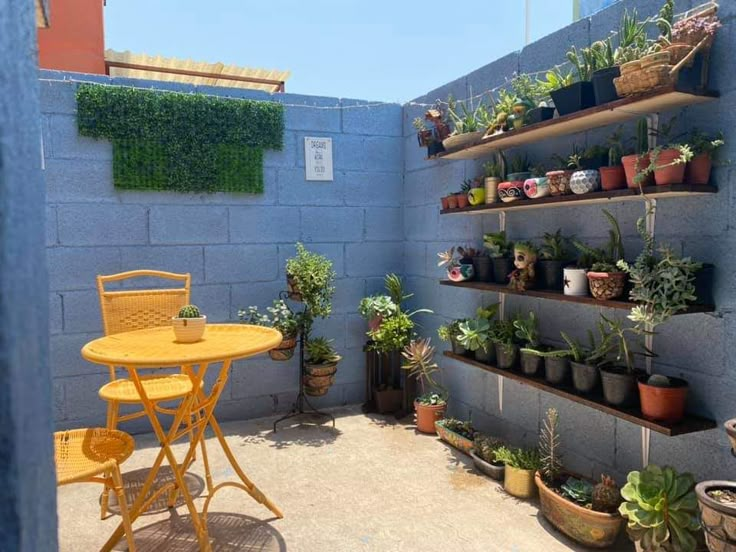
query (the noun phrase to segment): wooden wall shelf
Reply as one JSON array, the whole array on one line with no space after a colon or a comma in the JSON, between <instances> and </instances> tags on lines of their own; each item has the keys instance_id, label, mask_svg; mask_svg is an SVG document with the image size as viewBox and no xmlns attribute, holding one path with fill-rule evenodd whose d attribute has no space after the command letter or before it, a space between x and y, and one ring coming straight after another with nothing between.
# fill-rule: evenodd
<instances>
[{"instance_id":1,"label":"wooden wall shelf","mask_svg":"<svg viewBox=\"0 0 736 552\"><path fill-rule=\"evenodd\" d=\"M717 193L718 189L714 186L704 185L679 184L663 186L651 186L640 189L626 189L559 196L550 196L538 199L531 199L519 200L507 203L499 202L453 209L441 210L440 214L447 215L459 214L468 215L475 215L543 208L554 208L572 206L603 204L615 201L643 201L651 199L698 196Z\"/></svg>"},{"instance_id":2,"label":"wooden wall shelf","mask_svg":"<svg viewBox=\"0 0 736 552\"><path fill-rule=\"evenodd\" d=\"M455 282L448 280L440 280L441 285L470 289L485 292L491 292L540 298L557 301L581 304L597 307L630 310L635 304L629 301L619 300L598 300L591 296L580 296L564 295L562 291L551 290L533 289L522 292L514 290L505 285L488 282L473 281ZM715 311L715 305L694 304L680 314L702 313Z\"/></svg>"},{"instance_id":3,"label":"wooden wall shelf","mask_svg":"<svg viewBox=\"0 0 736 552\"><path fill-rule=\"evenodd\" d=\"M709 430L717 427L716 421L693 415L687 415L681 422L674 424L653 421L643 417L642 413L636 409L627 409L611 406L605 403L602 397L590 396L584 396L576 393L572 387L553 386L541 378L525 376L517 372L502 369L476 361L470 358L455 354L445 350L444 355L455 360L484 370L555 395L624 420L636 425L647 428L667 436L676 436Z\"/></svg>"},{"instance_id":4,"label":"wooden wall shelf","mask_svg":"<svg viewBox=\"0 0 736 552\"><path fill-rule=\"evenodd\" d=\"M680 90L675 86L667 86L591 108L496 135L487 137L479 143L459 150L441 153L435 158L452 160L465 159L477 159L488 155L494 151L516 147L556 137L573 134L596 128L628 121L646 115L711 101L717 98L718 94L714 92L699 94Z\"/></svg>"}]
</instances>

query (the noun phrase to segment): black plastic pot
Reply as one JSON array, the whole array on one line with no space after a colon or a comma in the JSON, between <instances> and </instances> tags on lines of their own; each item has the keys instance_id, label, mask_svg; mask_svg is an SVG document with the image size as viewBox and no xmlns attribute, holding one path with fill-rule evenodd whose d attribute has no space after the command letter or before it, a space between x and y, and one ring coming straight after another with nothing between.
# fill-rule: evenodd
<instances>
[{"instance_id":1,"label":"black plastic pot","mask_svg":"<svg viewBox=\"0 0 736 552\"><path fill-rule=\"evenodd\" d=\"M569 261L551 260L540 259L537 263L539 277L538 281L543 289L547 289L562 290L564 285L564 277L563 270L565 266L569 264Z\"/></svg>"},{"instance_id":2,"label":"black plastic pot","mask_svg":"<svg viewBox=\"0 0 736 552\"><path fill-rule=\"evenodd\" d=\"M482 347L475 351L475 359L476 361L488 364L494 364L496 360L495 347L490 342L485 349Z\"/></svg>"},{"instance_id":3,"label":"black plastic pot","mask_svg":"<svg viewBox=\"0 0 736 552\"><path fill-rule=\"evenodd\" d=\"M584 394L588 394L596 391L600 383L600 373L598 367L581 363L571 361L570 363L572 373L573 385L576 391Z\"/></svg>"},{"instance_id":4,"label":"black plastic pot","mask_svg":"<svg viewBox=\"0 0 736 552\"><path fill-rule=\"evenodd\" d=\"M557 109L558 113L562 116L595 106L595 97L591 81L581 81L551 92L551 96Z\"/></svg>"},{"instance_id":5,"label":"black plastic pot","mask_svg":"<svg viewBox=\"0 0 736 552\"><path fill-rule=\"evenodd\" d=\"M533 124L552 119L554 115L555 108L547 107L538 107L527 111L525 119L526 124Z\"/></svg>"},{"instance_id":6,"label":"black plastic pot","mask_svg":"<svg viewBox=\"0 0 736 552\"><path fill-rule=\"evenodd\" d=\"M458 339L451 339L451 343L452 351L454 354L461 355L466 355L467 353L467 349L460 344L457 340Z\"/></svg>"},{"instance_id":7,"label":"black plastic pot","mask_svg":"<svg viewBox=\"0 0 736 552\"><path fill-rule=\"evenodd\" d=\"M620 68L617 66L595 71L592 75L592 82L596 105L599 106L619 99L613 80L620 76Z\"/></svg>"},{"instance_id":8,"label":"black plastic pot","mask_svg":"<svg viewBox=\"0 0 736 552\"><path fill-rule=\"evenodd\" d=\"M520 353L520 360L521 372L528 376L532 376L537 375L541 366L543 358L538 355L522 351Z\"/></svg>"},{"instance_id":9,"label":"black plastic pot","mask_svg":"<svg viewBox=\"0 0 736 552\"><path fill-rule=\"evenodd\" d=\"M713 289L714 265L710 264L704 264L701 270L696 273L694 283L695 287L696 303L710 305L714 304Z\"/></svg>"},{"instance_id":10,"label":"black plastic pot","mask_svg":"<svg viewBox=\"0 0 736 552\"><path fill-rule=\"evenodd\" d=\"M504 284L508 283L508 277L514 268L512 258L498 257L496 258L492 258L493 272L493 281L498 284Z\"/></svg>"},{"instance_id":11,"label":"black plastic pot","mask_svg":"<svg viewBox=\"0 0 736 552\"><path fill-rule=\"evenodd\" d=\"M495 344L496 358L496 362L497 368L502 369L509 370L515 367L518 356L519 350L518 346L514 345L508 346L498 343Z\"/></svg>"},{"instance_id":12,"label":"black plastic pot","mask_svg":"<svg viewBox=\"0 0 736 552\"><path fill-rule=\"evenodd\" d=\"M631 374L623 367L608 367L599 369L603 390L604 399L607 403L616 406L635 406L638 402L637 374Z\"/></svg>"},{"instance_id":13,"label":"black plastic pot","mask_svg":"<svg viewBox=\"0 0 736 552\"><path fill-rule=\"evenodd\" d=\"M569 359L556 357L545 357L545 377L546 381L554 385L557 385L565 383L570 373L570 364Z\"/></svg>"},{"instance_id":14,"label":"black plastic pot","mask_svg":"<svg viewBox=\"0 0 736 552\"><path fill-rule=\"evenodd\" d=\"M489 282L493 280L493 273L491 259L486 256L477 256L472 259L476 281Z\"/></svg>"}]
</instances>

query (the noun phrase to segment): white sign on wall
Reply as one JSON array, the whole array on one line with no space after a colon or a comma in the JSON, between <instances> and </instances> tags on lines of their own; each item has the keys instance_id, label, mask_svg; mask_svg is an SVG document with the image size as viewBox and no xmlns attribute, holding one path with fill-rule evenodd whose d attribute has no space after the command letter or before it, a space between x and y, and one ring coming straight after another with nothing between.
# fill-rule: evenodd
<instances>
[{"instance_id":1,"label":"white sign on wall","mask_svg":"<svg viewBox=\"0 0 736 552\"><path fill-rule=\"evenodd\" d=\"M333 176L332 143L332 138L316 137L305 137L305 156L306 180L311 181L333 181Z\"/></svg>"}]
</instances>

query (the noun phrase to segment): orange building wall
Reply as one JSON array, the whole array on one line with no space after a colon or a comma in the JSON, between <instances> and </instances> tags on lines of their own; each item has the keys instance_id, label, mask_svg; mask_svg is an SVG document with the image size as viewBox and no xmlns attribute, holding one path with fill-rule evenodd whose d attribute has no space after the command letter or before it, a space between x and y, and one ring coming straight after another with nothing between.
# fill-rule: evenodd
<instances>
[{"instance_id":1,"label":"orange building wall","mask_svg":"<svg viewBox=\"0 0 736 552\"><path fill-rule=\"evenodd\" d=\"M105 74L104 53L104 45L103 0L50 0L50 24L48 28L38 29L39 62L40 68L99 74Z\"/></svg>"}]
</instances>

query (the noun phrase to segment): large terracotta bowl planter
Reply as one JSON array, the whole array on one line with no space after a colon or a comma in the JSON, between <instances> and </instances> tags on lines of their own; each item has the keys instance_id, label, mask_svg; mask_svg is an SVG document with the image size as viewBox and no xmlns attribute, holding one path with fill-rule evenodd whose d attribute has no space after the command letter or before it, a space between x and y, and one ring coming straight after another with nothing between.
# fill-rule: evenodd
<instances>
[{"instance_id":1,"label":"large terracotta bowl planter","mask_svg":"<svg viewBox=\"0 0 736 552\"><path fill-rule=\"evenodd\" d=\"M525 470L506 465L504 472L504 491L513 496L520 498L533 498L536 494L536 487L534 482L535 470Z\"/></svg>"},{"instance_id":2,"label":"large terracotta bowl planter","mask_svg":"<svg viewBox=\"0 0 736 552\"><path fill-rule=\"evenodd\" d=\"M615 542L625 523L624 518L617 513L612 514L594 511L578 505L566 499L546 486L537 472L535 478L535 483L538 488L542 515L555 527L573 540L588 547L599 548L607 548Z\"/></svg>"},{"instance_id":3,"label":"large terracotta bowl planter","mask_svg":"<svg viewBox=\"0 0 736 552\"><path fill-rule=\"evenodd\" d=\"M736 482L730 481L704 481L696 485L695 490L701 514L701 520L705 534L705 538L708 548L712 552L736 552L736 505L722 503L709 496L708 491L721 490L736 492Z\"/></svg>"},{"instance_id":4,"label":"large terracotta bowl planter","mask_svg":"<svg viewBox=\"0 0 736 552\"><path fill-rule=\"evenodd\" d=\"M446 404L436 405L423 405L415 401L414 405L416 416L416 427L419 432L430 434L436 434L435 422L445 417L444 416L447 406Z\"/></svg>"},{"instance_id":5,"label":"large terracotta bowl planter","mask_svg":"<svg viewBox=\"0 0 736 552\"><path fill-rule=\"evenodd\" d=\"M443 420L439 420L434 423L435 429L441 439L467 455L470 455L470 452L473 447L473 441L445 427Z\"/></svg>"}]
</instances>

